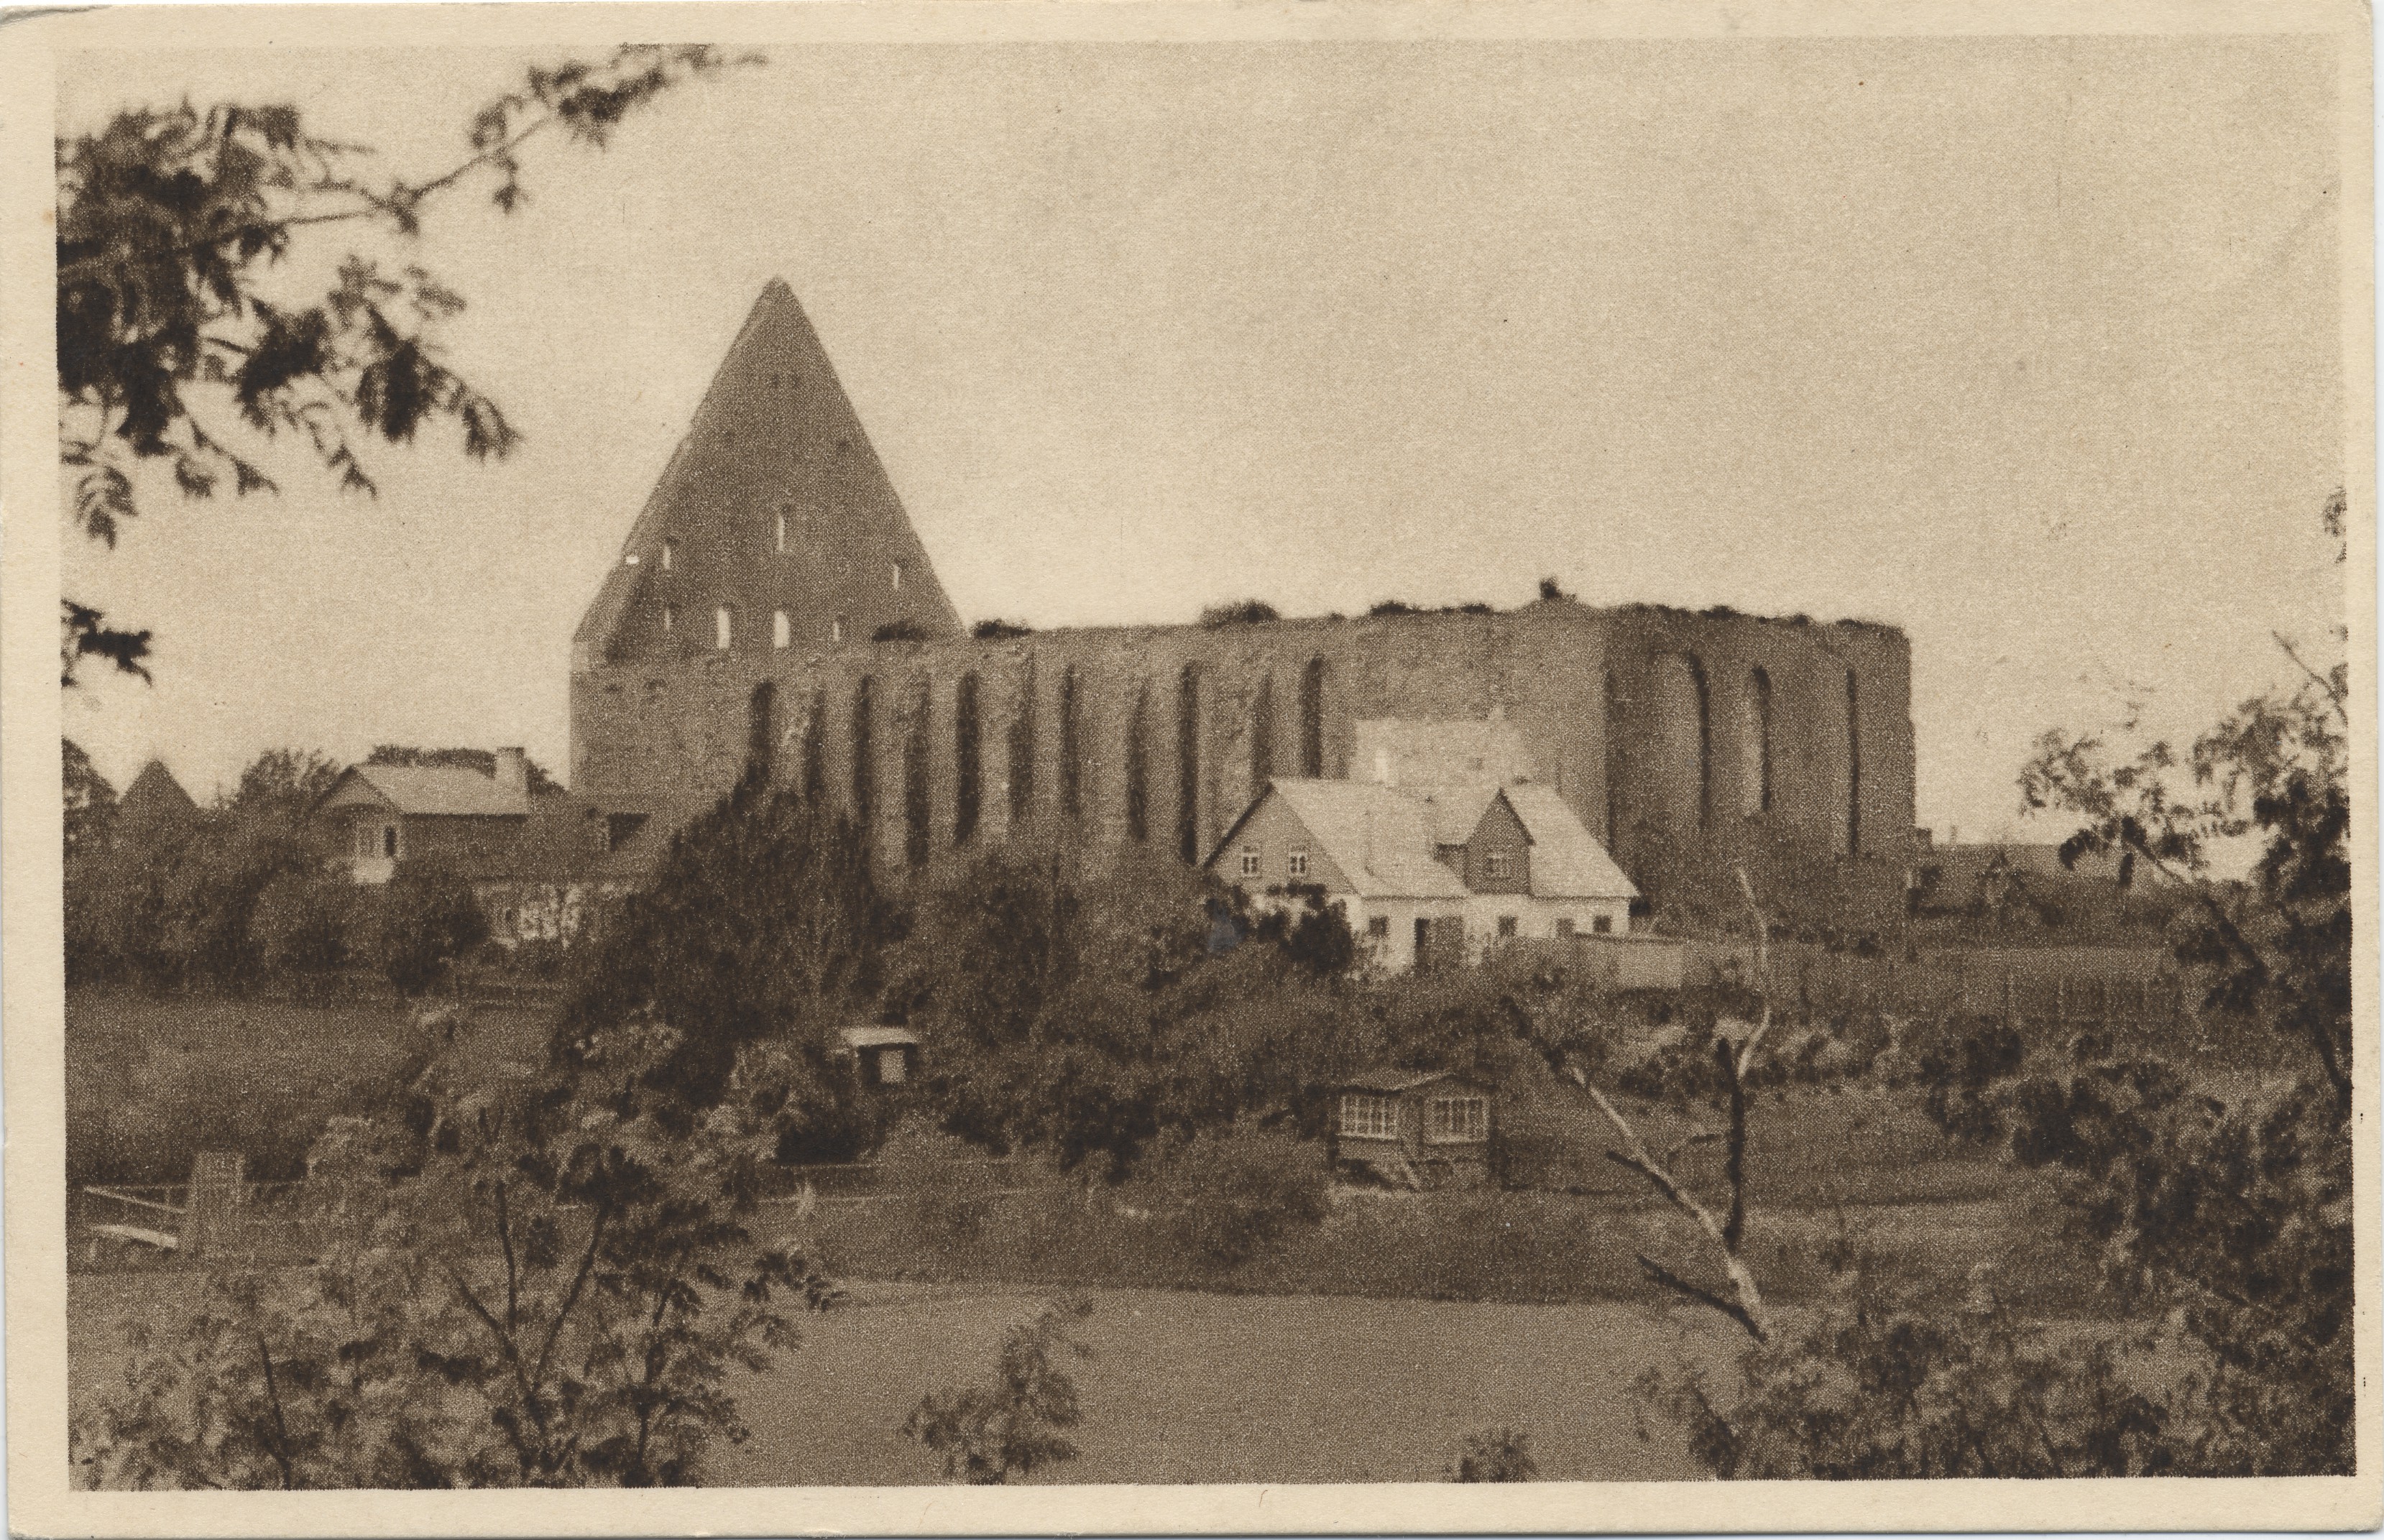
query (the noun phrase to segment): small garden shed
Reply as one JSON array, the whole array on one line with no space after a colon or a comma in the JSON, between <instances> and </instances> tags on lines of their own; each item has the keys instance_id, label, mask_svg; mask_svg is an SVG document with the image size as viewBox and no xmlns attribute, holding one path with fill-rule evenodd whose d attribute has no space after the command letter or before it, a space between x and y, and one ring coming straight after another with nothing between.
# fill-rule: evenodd
<instances>
[{"instance_id":1,"label":"small garden shed","mask_svg":"<svg viewBox=\"0 0 2384 1540\"><path fill-rule=\"evenodd\" d=\"M857 1059L863 1084L873 1087L900 1085L909 1080L915 1069L921 1043L916 1036L901 1027L872 1025L844 1028L841 1034L845 1046Z\"/></svg>"},{"instance_id":2,"label":"small garden shed","mask_svg":"<svg viewBox=\"0 0 2384 1540\"><path fill-rule=\"evenodd\" d=\"M1361 1073L1338 1086L1329 1146L1335 1174L1377 1180L1417 1189L1484 1186L1492 1176L1494 1087L1485 1082L1454 1071L1387 1071Z\"/></svg>"}]
</instances>

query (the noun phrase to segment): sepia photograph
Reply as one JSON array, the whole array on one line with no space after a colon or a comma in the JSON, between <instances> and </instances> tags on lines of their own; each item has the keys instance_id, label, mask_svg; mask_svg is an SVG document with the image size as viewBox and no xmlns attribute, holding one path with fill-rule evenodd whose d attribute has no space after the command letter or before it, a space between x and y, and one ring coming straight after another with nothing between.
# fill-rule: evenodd
<instances>
[{"instance_id":1,"label":"sepia photograph","mask_svg":"<svg viewBox=\"0 0 2384 1540\"><path fill-rule=\"evenodd\" d=\"M956 4L170 7L0 16L24 48L8 66L6 976L10 1530L43 1534L2354 1528L2378 1524L2374 339L2371 19L2361 6L2076 7Z\"/></svg>"}]
</instances>

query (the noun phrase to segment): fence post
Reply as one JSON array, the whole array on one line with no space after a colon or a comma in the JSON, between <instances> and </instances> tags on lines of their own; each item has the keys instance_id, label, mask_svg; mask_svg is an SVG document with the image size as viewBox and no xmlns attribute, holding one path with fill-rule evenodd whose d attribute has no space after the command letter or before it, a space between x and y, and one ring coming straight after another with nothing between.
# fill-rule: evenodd
<instances>
[{"instance_id":1,"label":"fence post","mask_svg":"<svg viewBox=\"0 0 2384 1540\"><path fill-rule=\"evenodd\" d=\"M237 1152L202 1151L195 1156L179 1246L182 1255L200 1258L222 1243L231 1210L239 1206L244 1187L244 1156Z\"/></svg>"}]
</instances>

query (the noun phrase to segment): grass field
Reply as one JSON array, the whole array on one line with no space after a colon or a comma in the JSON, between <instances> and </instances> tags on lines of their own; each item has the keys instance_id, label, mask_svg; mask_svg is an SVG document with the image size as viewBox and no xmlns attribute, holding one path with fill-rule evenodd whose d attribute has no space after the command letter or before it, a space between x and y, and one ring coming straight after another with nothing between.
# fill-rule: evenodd
<instances>
[{"instance_id":1,"label":"grass field","mask_svg":"<svg viewBox=\"0 0 2384 1540\"><path fill-rule=\"evenodd\" d=\"M1078 1483L1428 1481L1443 1479L1461 1436L1497 1423L1527 1431L1544 1479L1686 1479L1698 1474L1669 1428L1644 1444L1636 1435L1629 1384L1641 1368L1727 1351L1735 1343L1696 1314L1608 1303L1553 1307L1099 1289L1081 1335L1095 1356L1073 1368L1084 1407L1080 1458L1035 1479ZM1041 1307L1046 1292L992 1287L863 1287L856 1304L804 1321L804 1342L768 1373L739 1376L730 1386L753 1434L746 1444L717 1448L706 1478L712 1485L900 1484L940 1481L937 1459L896 1433L906 1412L928 1391L988 1380L1003 1332ZM121 1368L121 1322L194 1297L190 1274L78 1277L69 1294L69 1403L81 1407Z\"/></svg>"},{"instance_id":2,"label":"grass field","mask_svg":"<svg viewBox=\"0 0 2384 1540\"><path fill-rule=\"evenodd\" d=\"M419 1044L405 1010L393 1002L310 1005L196 995L156 997L114 990L70 992L64 1012L68 1181L160 1185L185 1181L198 1149L239 1150L255 1180L284 1179L301 1174L304 1152L327 1119L395 1086ZM534 1058L541 1047L538 1020L525 1012L481 1009L475 1012L466 1049L492 1058Z\"/></svg>"}]
</instances>

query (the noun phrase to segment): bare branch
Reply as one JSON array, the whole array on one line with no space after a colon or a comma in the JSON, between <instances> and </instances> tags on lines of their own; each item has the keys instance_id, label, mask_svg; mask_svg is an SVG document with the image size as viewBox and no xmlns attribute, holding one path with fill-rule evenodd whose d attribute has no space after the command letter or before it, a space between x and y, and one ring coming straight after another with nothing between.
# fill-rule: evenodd
<instances>
[{"instance_id":1,"label":"bare branch","mask_svg":"<svg viewBox=\"0 0 2384 1540\"><path fill-rule=\"evenodd\" d=\"M1738 1255L1738 1237L1691 1195L1675 1176L1651 1155L1638 1133L1597 1087L1575 1070L1574 1077L1625 1141L1628 1152L1608 1150L1608 1159L1642 1175L1669 1200L1697 1223L1714 1244L1738 1300L1736 1305L1724 1312L1740 1321L1758 1341L1768 1340L1768 1319L1756 1279Z\"/></svg>"},{"instance_id":2,"label":"bare branch","mask_svg":"<svg viewBox=\"0 0 2384 1540\"><path fill-rule=\"evenodd\" d=\"M1763 1324L1742 1305L1683 1280L1641 1252L1635 1259L1650 1281L1672 1290L1695 1302L1706 1305L1735 1321L1758 1343L1768 1341L1768 1333Z\"/></svg>"},{"instance_id":3,"label":"bare branch","mask_svg":"<svg viewBox=\"0 0 2384 1540\"><path fill-rule=\"evenodd\" d=\"M2271 630L2272 638L2286 655L2330 701L2339 718L2348 727L2347 689L2331 677L2321 674L2303 660L2291 642L2280 632Z\"/></svg>"}]
</instances>

